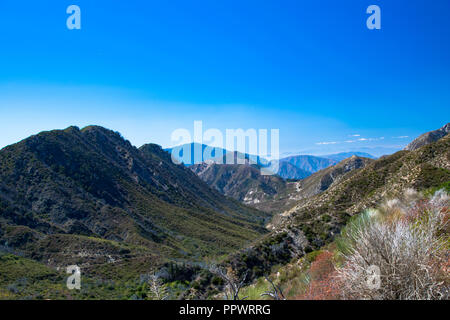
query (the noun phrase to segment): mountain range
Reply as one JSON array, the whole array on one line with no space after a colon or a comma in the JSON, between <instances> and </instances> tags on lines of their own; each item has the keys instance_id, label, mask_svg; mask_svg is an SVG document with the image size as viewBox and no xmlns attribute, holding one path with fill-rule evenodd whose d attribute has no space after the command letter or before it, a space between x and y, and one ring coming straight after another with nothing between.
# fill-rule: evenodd
<instances>
[{"instance_id":1,"label":"mountain range","mask_svg":"<svg viewBox=\"0 0 450 320\"><path fill-rule=\"evenodd\" d=\"M248 161L244 164L221 164L213 159L189 166L173 163L170 153L153 143L136 148L117 132L96 126L42 132L0 150L0 276L0 297L33 297L56 298L71 294L88 299L103 297L114 298L146 297L142 277L157 270L181 297L205 298L214 296L223 284L204 267L210 260L231 268L238 275L248 274L247 282L265 275L276 265L282 265L329 244L353 216L411 188L418 190L447 188L450 180L450 139L447 126L420 136L404 150L376 159L366 154L342 154L319 157L301 155L284 158L282 163L311 172L300 180L288 180L277 175L261 176L261 166L242 154L234 153L234 158L243 156ZM80 293L68 293L62 286L64 279L59 270L73 264L79 265L88 284ZM222 150L218 156L225 156L228 151Z\"/></svg>"},{"instance_id":2,"label":"mountain range","mask_svg":"<svg viewBox=\"0 0 450 320\"><path fill-rule=\"evenodd\" d=\"M187 166L213 162L219 164L244 164L258 165L262 167L268 166L268 161L255 155L251 155L234 151L228 151L222 148L215 148L204 144L194 143L188 144L166 149L165 150L171 154L177 162L183 163ZM284 179L295 180L303 179L320 170L324 169L352 156L356 156L374 159L376 157L364 152L344 152L340 153L320 156L306 155L294 155L279 159L277 175ZM187 150L188 154L183 154ZM233 161L230 163L229 159Z\"/></svg>"}]
</instances>

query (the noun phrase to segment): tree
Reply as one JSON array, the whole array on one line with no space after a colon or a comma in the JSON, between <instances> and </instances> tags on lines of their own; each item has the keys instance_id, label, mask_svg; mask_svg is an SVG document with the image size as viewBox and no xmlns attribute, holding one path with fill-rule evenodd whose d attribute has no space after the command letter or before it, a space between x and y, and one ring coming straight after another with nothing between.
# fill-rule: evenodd
<instances>
[{"instance_id":1,"label":"tree","mask_svg":"<svg viewBox=\"0 0 450 320\"><path fill-rule=\"evenodd\" d=\"M225 300L246 300L247 296L240 299L239 296L240 290L244 287L246 278L247 278L248 270L243 275L239 277L235 271L229 266L226 270L220 267L216 266L210 266L210 272L221 278L225 283L224 294Z\"/></svg>"}]
</instances>

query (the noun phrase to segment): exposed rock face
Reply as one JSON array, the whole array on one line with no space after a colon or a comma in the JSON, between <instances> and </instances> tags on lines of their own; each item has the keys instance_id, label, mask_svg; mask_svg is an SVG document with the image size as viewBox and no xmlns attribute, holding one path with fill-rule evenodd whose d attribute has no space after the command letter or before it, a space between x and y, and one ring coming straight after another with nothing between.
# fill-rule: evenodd
<instances>
[{"instance_id":1,"label":"exposed rock face","mask_svg":"<svg viewBox=\"0 0 450 320\"><path fill-rule=\"evenodd\" d=\"M442 138L447 135L450 131L450 123L448 123L440 129L429 132L428 132L420 136L411 142L405 149L406 150L412 151L417 149L423 146L436 141Z\"/></svg>"}]
</instances>

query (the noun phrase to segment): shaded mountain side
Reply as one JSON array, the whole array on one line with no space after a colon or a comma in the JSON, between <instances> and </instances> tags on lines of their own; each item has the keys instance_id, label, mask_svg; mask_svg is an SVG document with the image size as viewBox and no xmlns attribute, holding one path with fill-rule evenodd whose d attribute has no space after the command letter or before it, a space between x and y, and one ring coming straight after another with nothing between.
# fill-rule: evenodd
<instances>
[{"instance_id":1,"label":"shaded mountain side","mask_svg":"<svg viewBox=\"0 0 450 320\"><path fill-rule=\"evenodd\" d=\"M408 188L419 190L441 187L450 183L450 137L446 136L435 142L424 146L414 151L401 151L374 161L369 161L365 167L346 173L325 191L309 198L303 199L292 208L281 214L274 217L273 222L267 226L273 231L245 249L229 256L226 263L231 264L238 274L250 271L249 278L254 279L261 276L270 271L273 266L288 263L291 259L300 257L332 241L346 223L350 217L378 204L387 198L399 196Z\"/></svg>"},{"instance_id":2,"label":"shaded mountain side","mask_svg":"<svg viewBox=\"0 0 450 320\"><path fill-rule=\"evenodd\" d=\"M185 166L173 164L169 154L156 145L149 144L137 149L117 133L100 127L91 126L80 130L75 127L41 133L0 150L0 244L40 261L56 265L108 263L112 261L125 260L153 265L166 257L188 258L194 260L209 254L222 254L236 249L265 232L263 224L268 214L246 207L210 188Z\"/></svg>"},{"instance_id":3,"label":"shaded mountain side","mask_svg":"<svg viewBox=\"0 0 450 320\"><path fill-rule=\"evenodd\" d=\"M280 161L279 166L278 175L284 179L291 180L298 180L303 179L311 175L313 173L312 172L302 169L294 165L289 162L284 161Z\"/></svg>"},{"instance_id":4,"label":"shaded mountain side","mask_svg":"<svg viewBox=\"0 0 450 320\"><path fill-rule=\"evenodd\" d=\"M414 140L407 146L406 146L405 150L413 151L425 145L436 141L447 135L450 131L450 123L447 123L446 125L439 129L425 133Z\"/></svg>"}]
</instances>

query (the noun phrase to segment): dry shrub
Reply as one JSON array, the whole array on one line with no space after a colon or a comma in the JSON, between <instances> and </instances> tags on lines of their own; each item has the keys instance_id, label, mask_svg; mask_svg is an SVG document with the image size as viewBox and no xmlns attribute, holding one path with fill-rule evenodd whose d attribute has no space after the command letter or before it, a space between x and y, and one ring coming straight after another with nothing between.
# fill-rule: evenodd
<instances>
[{"instance_id":1,"label":"dry shrub","mask_svg":"<svg viewBox=\"0 0 450 320\"><path fill-rule=\"evenodd\" d=\"M422 199L417 193L409 192L402 201L398 200L390 201L381 206L376 214L371 214L352 224L351 230L347 230L343 236L343 240L346 244L346 250L342 252L345 262L343 267L337 270L337 279L342 285L342 297L350 299L448 299L449 287L448 261L449 257L448 211L449 197L445 192L439 191L429 200ZM368 277L367 269L373 265L379 267L381 272L381 285L379 289L372 289L367 285Z\"/></svg>"}]
</instances>

